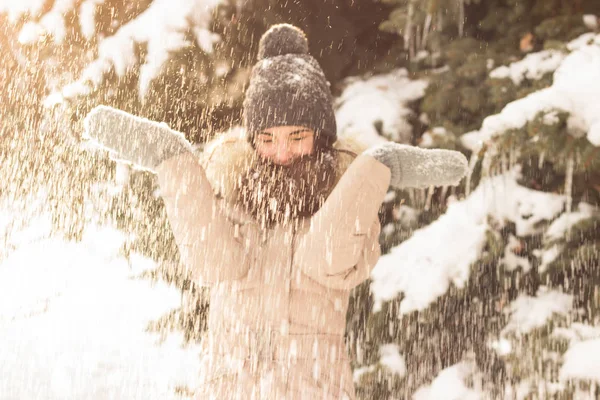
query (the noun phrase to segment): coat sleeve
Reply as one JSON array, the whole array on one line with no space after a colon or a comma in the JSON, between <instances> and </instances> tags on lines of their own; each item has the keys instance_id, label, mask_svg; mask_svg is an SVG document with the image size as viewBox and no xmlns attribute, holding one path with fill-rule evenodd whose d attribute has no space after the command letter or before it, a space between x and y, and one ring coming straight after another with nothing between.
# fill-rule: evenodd
<instances>
[{"instance_id":1,"label":"coat sleeve","mask_svg":"<svg viewBox=\"0 0 600 400\"><path fill-rule=\"evenodd\" d=\"M321 208L311 219L309 231L299 238L295 251L296 259L304 273L324 285L336 288L351 288L368 278L370 272L380 255L380 249L378 240L380 229L377 214L389 186L390 178L390 169L370 156L362 154L358 156L349 167Z\"/></svg>"},{"instance_id":2,"label":"coat sleeve","mask_svg":"<svg viewBox=\"0 0 600 400\"><path fill-rule=\"evenodd\" d=\"M192 279L204 285L209 285L228 280L240 279L246 275L248 269L250 256L249 247L239 232L239 226L225 216L221 209L221 202L215 195L202 167L196 157L189 152L171 158L160 164L157 170L158 181L170 224L178 246L182 263L191 274Z\"/></svg>"}]
</instances>

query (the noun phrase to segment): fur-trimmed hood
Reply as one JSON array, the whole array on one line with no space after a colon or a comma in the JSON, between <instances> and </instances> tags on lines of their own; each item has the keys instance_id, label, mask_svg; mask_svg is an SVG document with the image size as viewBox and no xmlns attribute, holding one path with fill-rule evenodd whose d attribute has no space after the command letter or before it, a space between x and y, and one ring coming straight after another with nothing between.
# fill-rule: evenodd
<instances>
[{"instance_id":1,"label":"fur-trimmed hood","mask_svg":"<svg viewBox=\"0 0 600 400\"><path fill-rule=\"evenodd\" d=\"M239 195L236 191L236 181L239 177L250 165L255 155L255 150L247 141L243 129L234 129L221 135L217 138L206 144L200 157L201 163L208 179L216 195L226 200L230 203L236 203ZM358 155L366 148L354 140L338 138L334 145L334 149L347 151L339 153L336 172L336 183L356 157L345 152L350 152Z\"/></svg>"}]
</instances>

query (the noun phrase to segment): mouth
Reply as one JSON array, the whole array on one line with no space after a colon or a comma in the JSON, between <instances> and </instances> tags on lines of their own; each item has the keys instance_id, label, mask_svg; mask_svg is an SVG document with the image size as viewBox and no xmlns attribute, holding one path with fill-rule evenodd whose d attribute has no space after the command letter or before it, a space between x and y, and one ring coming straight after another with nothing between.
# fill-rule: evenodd
<instances>
[{"instance_id":1,"label":"mouth","mask_svg":"<svg viewBox=\"0 0 600 400\"><path fill-rule=\"evenodd\" d=\"M287 161L283 162L281 162L266 158L262 158L262 160L265 164L270 165L268 164L273 165L281 167L290 167L294 165L299 163L302 159L304 157L296 157L298 158L293 158Z\"/></svg>"}]
</instances>

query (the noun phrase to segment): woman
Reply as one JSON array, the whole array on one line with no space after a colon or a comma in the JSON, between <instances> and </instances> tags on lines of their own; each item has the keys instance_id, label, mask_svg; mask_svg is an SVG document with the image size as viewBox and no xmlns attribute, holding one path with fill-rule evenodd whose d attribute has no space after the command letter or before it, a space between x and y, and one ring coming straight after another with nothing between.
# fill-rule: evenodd
<instances>
[{"instance_id":1,"label":"woman","mask_svg":"<svg viewBox=\"0 0 600 400\"><path fill-rule=\"evenodd\" d=\"M261 38L259 54L244 101L245 136L228 135L209 145L199 161L181 135L161 125L105 107L96 108L86 119L87 133L123 158L155 172L183 263L195 281L212 287L204 369L197 393L198 399L355 399L352 373L344 341L345 320L350 289L367 279L380 255L378 210L389 187L422 187L457 184L466 172L466 159L458 152L422 149L391 143L360 152L337 138L331 95L327 81L317 62L309 54L304 32L292 25L275 25Z\"/></svg>"}]
</instances>

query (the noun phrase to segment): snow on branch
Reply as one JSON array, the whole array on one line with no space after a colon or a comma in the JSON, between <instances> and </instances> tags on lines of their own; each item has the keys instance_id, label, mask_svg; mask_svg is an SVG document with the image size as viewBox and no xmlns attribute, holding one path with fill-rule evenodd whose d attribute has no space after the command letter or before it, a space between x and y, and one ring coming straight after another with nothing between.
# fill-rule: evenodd
<instances>
[{"instance_id":1,"label":"snow on branch","mask_svg":"<svg viewBox=\"0 0 600 400\"><path fill-rule=\"evenodd\" d=\"M564 196L532 190L517 184L518 170L514 170L509 173L484 180L472 194L464 200L450 204L448 211L437 220L424 228L418 230L408 239L392 249L389 253L381 257L371 275L372 280L371 287L375 303L374 311L379 311L383 302L395 299L401 292L405 296L399 309L403 314L424 309L446 292L451 284L462 288L469 277L471 265L479 259L486 240L490 216L495 223L515 222L517 236L524 236L539 232L539 222L553 220L563 209L565 202Z\"/></svg>"},{"instance_id":2,"label":"snow on branch","mask_svg":"<svg viewBox=\"0 0 600 400\"><path fill-rule=\"evenodd\" d=\"M600 46L600 34L597 34L588 32L571 41L567 45L568 50L573 51L581 49L583 47L594 45Z\"/></svg>"},{"instance_id":3,"label":"snow on branch","mask_svg":"<svg viewBox=\"0 0 600 400\"><path fill-rule=\"evenodd\" d=\"M509 322L502 332L502 336L512 333L519 335L527 334L535 329L540 328L547 324L550 319L555 316L561 316L566 317L572 312L573 306L573 296L560 291L542 286L538 291L535 297L529 296L521 293L519 297L509 304L507 311L510 315Z\"/></svg>"},{"instance_id":4,"label":"snow on branch","mask_svg":"<svg viewBox=\"0 0 600 400\"><path fill-rule=\"evenodd\" d=\"M478 400L486 398L483 388L481 384L482 376L474 361L467 360L446 368L440 372L430 384L421 386L413 395L413 400L435 400L439 399L456 400ZM476 383L474 386L468 383Z\"/></svg>"},{"instance_id":5,"label":"snow on branch","mask_svg":"<svg viewBox=\"0 0 600 400\"><path fill-rule=\"evenodd\" d=\"M587 139L595 146L600 146L600 79L600 35L586 34L569 43L568 48L573 51L562 62L554 74L554 82L552 86L533 93L523 98L510 103L498 114L486 117L480 130L471 132L462 136L461 140L464 146L474 151L478 151L485 143L511 129L519 129L535 118L538 113L556 110L562 110L570 113L572 119L578 121L580 126L587 134Z\"/></svg>"},{"instance_id":6,"label":"snow on branch","mask_svg":"<svg viewBox=\"0 0 600 400\"><path fill-rule=\"evenodd\" d=\"M600 368L597 367L600 365L600 336L599 338L573 343L564 355L564 361L559 374L560 380L591 380L600 385Z\"/></svg>"},{"instance_id":7,"label":"snow on branch","mask_svg":"<svg viewBox=\"0 0 600 400\"><path fill-rule=\"evenodd\" d=\"M105 0L87 0L82 2L79 8L79 23L83 36L88 40L92 39L96 32L96 13L97 7L105 2Z\"/></svg>"},{"instance_id":8,"label":"snow on branch","mask_svg":"<svg viewBox=\"0 0 600 400\"><path fill-rule=\"evenodd\" d=\"M200 47L207 53L212 53L214 44L221 38L209 30L213 10L223 0L155 0L138 17L122 26L115 34L100 41L97 59L87 66L78 80L66 86L58 93L51 94L46 100L45 105L51 106L72 98L89 94L101 84L105 74L112 69L119 77L123 77L127 72L136 67L139 61L135 54L136 43L144 43L148 46L144 64L140 66L139 85L140 98L144 98L151 82L159 73L163 65L168 61L172 53L191 45L186 34L191 31ZM85 12L88 17L93 13L86 7ZM88 23L84 31L89 33L90 27Z\"/></svg>"},{"instance_id":9,"label":"snow on branch","mask_svg":"<svg viewBox=\"0 0 600 400\"><path fill-rule=\"evenodd\" d=\"M560 371L559 379L564 380L593 380L600 384L600 370L598 367L600 364L600 327L579 323L574 323L567 327L559 327L554 330L552 336L565 339L569 342L569 347L564 356L564 361Z\"/></svg>"},{"instance_id":10,"label":"snow on branch","mask_svg":"<svg viewBox=\"0 0 600 400\"><path fill-rule=\"evenodd\" d=\"M19 42L22 44L33 44L41 40L43 36L47 35L52 37L55 43L63 43L67 35L67 29L65 21L65 16L76 7L78 1L74 0L55 0L49 12L45 13L38 22L30 21L23 26L19 35Z\"/></svg>"},{"instance_id":11,"label":"snow on branch","mask_svg":"<svg viewBox=\"0 0 600 400\"><path fill-rule=\"evenodd\" d=\"M367 79L353 77L346 80L347 85L341 95L335 100L336 110L336 119L340 136L351 137L368 146L373 145L391 140L403 143L410 143L412 136L412 127L406 118L414 112L406 105L423 97L428 83L423 80L411 80L406 69L401 68L386 74L376 75Z\"/></svg>"},{"instance_id":12,"label":"snow on branch","mask_svg":"<svg viewBox=\"0 0 600 400\"><path fill-rule=\"evenodd\" d=\"M406 363L404 357L400 353L398 345L394 343L391 343L380 346L379 351L380 359L379 363L392 373L400 377L405 377L407 372Z\"/></svg>"},{"instance_id":13,"label":"snow on branch","mask_svg":"<svg viewBox=\"0 0 600 400\"><path fill-rule=\"evenodd\" d=\"M39 15L44 6L46 0L0 0L0 13L8 15L9 22L14 23L24 16L31 15Z\"/></svg>"},{"instance_id":14,"label":"snow on branch","mask_svg":"<svg viewBox=\"0 0 600 400\"><path fill-rule=\"evenodd\" d=\"M575 225L582 221L592 217L599 211L593 205L582 202L578 206L578 210L573 212L565 212L550 225L544 234L544 242L549 243L559 240L567 235L570 229Z\"/></svg>"},{"instance_id":15,"label":"snow on branch","mask_svg":"<svg viewBox=\"0 0 600 400\"><path fill-rule=\"evenodd\" d=\"M507 66L501 66L491 71L489 75L492 78L497 79L510 78L516 86L520 85L524 79L535 80L542 78L544 74L555 71L560 65L566 56L563 52L556 50L546 50L529 54L522 60L514 62Z\"/></svg>"}]
</instances>

